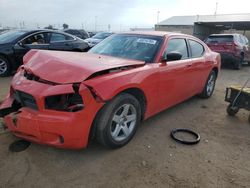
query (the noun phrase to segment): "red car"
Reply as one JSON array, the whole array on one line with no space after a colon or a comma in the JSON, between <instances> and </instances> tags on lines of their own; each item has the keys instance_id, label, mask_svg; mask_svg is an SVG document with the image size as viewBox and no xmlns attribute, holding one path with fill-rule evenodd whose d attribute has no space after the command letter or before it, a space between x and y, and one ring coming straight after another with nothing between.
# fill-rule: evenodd
<instances>
[{"instance_id":1,"label":"red car","mask_svg":"<svg viewBox=\"0 0 250 188\"><path fill-rule=\"evenodd\" d=\"M194 37L182 34L161 32L141 32L133 33L114 34L93 48L87 53L32 50L24 57L24 65L20 67L12 81L9 94L0 106L0 113L10 131L18 137L34 142L65 148L73 149L86 147L90 138L96 138L101 144L113 148L121 147L128 143L134 135L140 122L152 116L193 96L198 94L205 98L210 97L213 92L217 76L220 69L220 55L210 50L205 43Z\"/></svg>"},{"instance_id":2,"label":"red car","mask_svg":"<svg viewBox=\"0 0 250 188\"><path fill-rule=\"evenodd\" d=\"M241 69L243 61L247 61L250 62L250 49L248 39L244 36L240 34L213 34L208 37L205 42L210 48L212 50L221 54L222 63L230 63L233 65L234 69L238 69L237 70Z\"/></svg>"}]
</instances>

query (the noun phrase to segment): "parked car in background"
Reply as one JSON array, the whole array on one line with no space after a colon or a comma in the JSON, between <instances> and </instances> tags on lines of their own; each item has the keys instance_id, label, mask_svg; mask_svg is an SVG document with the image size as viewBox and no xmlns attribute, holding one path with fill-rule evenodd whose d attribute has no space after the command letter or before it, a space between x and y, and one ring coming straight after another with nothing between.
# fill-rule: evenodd
<instances>
[{"instance_id":1,"label":"parked car in background","mask_svg":"<svg viewBox=\"0 0 250 188\"><path fill-rule=\"evenodd\" d=\"M96 34L92 37L84 40L86 41L84 42L87 42L89 44L90 48L101 42L103 40L113 34L114 33L108 32L100 32Z\"/></svg>"},{"instance_id":2,"label":"parked car in background","mask_svg":"<svg viewBox=\"0 0 250 188\"><path fill-rule=\"evenodd\" d=\"M235 69L239 70L242 66L242 63L245 61L250 62L250 50L249 43L248 39L244 36L240 34L212 34L214 35L210 35L205 41L206 43L210 48L210 49L221 54L222 62L225 63L231 63Z\"/></svg>"},{"instance_id":3,"label":"parked car in background","mask_svg":"<svg viewBox=\"0 0 250 188\"><path fill-rule=\"evenodd\" d=\"M88 50L89 48L88 44L81 39L69 34L57 31L47 30L10 30L0 35L0 76L7 76L13 71L17 69L23 62L23 56L31 49L55 50L70 51L76 51L83 52Z\"/></svg>"},{"instance_id":4,"label":"parked car in background","mask_svg":"<svg viewBox=\"0 0 250 188\"><path fill-rule=\"evenodd\" d=\"M88 31L89 37L90 38L94 36L94 35L98 33L93 31Z\"/></svg>"},{"instance_id":5,"label":"parked car in background","mask_svg":"<svg viewBox=\"0 0 250 188\"><path fill-rule=\"evenodd\" d=\"M204 98L209 98L213 93L218 73L220 69L220 55L210 50L204 42L192 36L175 33L157 32L138 32L115 34L106 39L94 47L87 53L82 53L36 50L31 51L24 56L24 64L18 71L12 80L10 93L0 106L0 117L4 117L5 124L12 133L18 137L31 141L63 148L77 149L86 147L90 138L95 138L105 146L113 148L122 147L132 139L141 121L146 119L197 94Z\"/></svg>"},{"instance_id":6,"label":"parked car in background","mask_svg":"<svg viewBox=\"0 0 250 188\"><path fill-rule=\"evenodd\" d=\"M88 33L89 32L84 31L86 30L81 29L77 30L79 29L64 29L66 30L62 30L65 32L75 36L82 39L86 39L90 37Z\"/></svg>"},{"instance_id":7,"label":"parked car in background","mask_svg":"<svg viewBox=\"0 0 250 188\"><path fill-rule=\"evenodd\" d=\"M0 29L0 34L1 34L9 30L10 29Z\"/></svg>"}]
</instances>

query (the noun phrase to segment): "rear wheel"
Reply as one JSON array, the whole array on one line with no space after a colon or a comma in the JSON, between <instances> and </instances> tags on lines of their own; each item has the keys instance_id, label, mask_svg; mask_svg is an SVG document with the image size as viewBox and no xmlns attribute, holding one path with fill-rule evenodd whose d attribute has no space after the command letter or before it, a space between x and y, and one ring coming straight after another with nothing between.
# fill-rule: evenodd
<instances>
[{"instance_id":1,"label":"rear wheel","mask_svg":"<svg viewBox=\"0 0 250 188\"><path fill-rule=\"evenodd\" d=\"M140 105L138 101L135 97L131 95L126 93L122 93L116 97L111 101L107 103L97 116L96 123L96 137L99 143L110 148L116 148L121 147L127 144L131 140L135 133L140 122L141 118L141 109Z\"/></svg>"},{"instance_id":2,"label":"rear wheel","mask_svg":"<svg viewBox=\"0 0 250 188\"><path fill-rule=\"evenodd\" d=\"M11 69L9 61L4 57L2 56L0 56L0 76L2 77L9 76Z\"/></svg>"},{"instance_id":3,"label":"rear wheel","mask_svg":"<svg viewBox=\"0 0 250 188\"><path fill-rule=\"evenodd\" d=\"M235 70L239 70L243 67L242 66L244 60L244 56L242 53L240 60L236 61L235 61L233 65Z\"/></svg>"},{"instance_id":4,"label":"rear wheel","mask_svg":"<svg viewBox=\"0 0 250 188\"><path fill-rule=\"evenodd\" d=\"M199 95L203 98L207 98L211 97L214 91L215 86L216 82L217 75L215 71L216 70L212 70L208 77L207 81L202 93Z\"/></svg>"}]
</instances>

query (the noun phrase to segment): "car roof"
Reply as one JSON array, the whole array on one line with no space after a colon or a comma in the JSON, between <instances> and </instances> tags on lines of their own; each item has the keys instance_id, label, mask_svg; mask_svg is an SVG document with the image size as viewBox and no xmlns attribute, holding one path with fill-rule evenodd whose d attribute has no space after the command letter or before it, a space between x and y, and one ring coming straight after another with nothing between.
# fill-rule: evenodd
<instances>
[{"instance_id":1,"label":"car roof","mask_svg":"<svg viewBox=\"0 0 250 188\"><path fill-rule=\"evenodd\" d=\"M133 31L129 32L123 32L120 34L132 34L143 35L158 36L162 36L160 37L167 36L177 36L175 35L182 36L187 36L192 37L192 36L180 33L173 32L157 31Z\"/></svg>"}]
</instances>

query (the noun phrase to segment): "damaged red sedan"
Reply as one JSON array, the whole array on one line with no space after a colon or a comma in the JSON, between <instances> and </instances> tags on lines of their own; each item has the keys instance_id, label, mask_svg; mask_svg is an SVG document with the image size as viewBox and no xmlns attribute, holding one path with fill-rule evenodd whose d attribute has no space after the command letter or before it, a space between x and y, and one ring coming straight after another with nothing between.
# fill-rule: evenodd
<instances>
[{"instance_id":1,"label":"damaged red sedan","mask_svg":"<svg viewBox=\"0 0 250 188\"><path fill-rule=\"evenodd\" d=\"M199 95L207 99L213 93L217 76L220 69L220 54L211 51L201 40L191 36L176 33L156 32L140 32L138 33L130 33L116 34L106 39L86 53L66 52L38 50L31 50L24 58L24 63L17 72L12 81L9 94L0 106L0 116L4 118L5 123L10 131L18 137L34 142L65 148L77 149L86 147L90 138L95 138L102 144L111 148L117 148L125 145L132 139L141 121L146 119L161 111L179 103L195 95Z\"/></svg>"}]
</instances>

